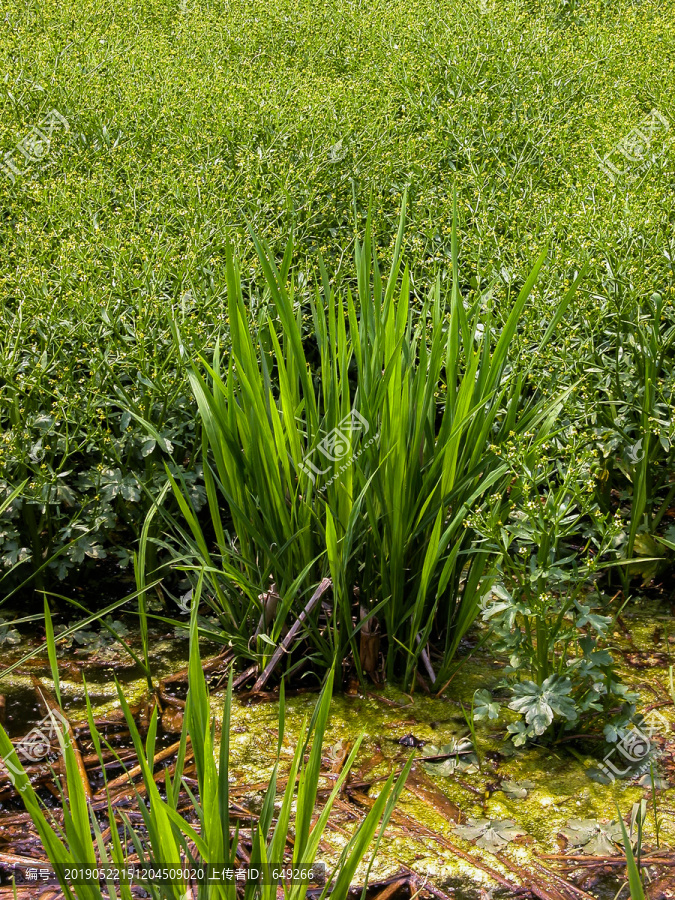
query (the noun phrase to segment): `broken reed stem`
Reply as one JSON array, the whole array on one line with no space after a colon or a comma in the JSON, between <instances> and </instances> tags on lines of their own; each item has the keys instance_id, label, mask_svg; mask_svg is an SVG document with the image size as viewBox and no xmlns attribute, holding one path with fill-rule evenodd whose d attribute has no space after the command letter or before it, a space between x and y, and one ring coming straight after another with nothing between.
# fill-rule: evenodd
<instances>
[{"instance_id":1,"label":"broken reed stem","mask_svg":"<svg viewBox=\"0 0 675 900\"><path fill-rule=\"evenodd\" d=\"M142 772L142 766L139 764L111 781L95 795L95 799L100 799L106 796L108 790L113 789L131 784L134 778ZM180 741L178 741L155 754L152 763L153 769L159 763L177 753L180 746ZM187 750L185 758L186 761L192 757L192 750Z\"/></svg>"},{"instance_id":2,"label":"broken reed stem","mask_svg":"<svg viewBox=\"0 0 675 900\"><path fill-rule=\"evenodd\" d=\"M264 670L257 680L252 688L253 692L261 690L269 679L283 655L288 652L296 637L301 627L321 598L332 585L331 579L325 577L320 583L303 610L288 632L282 643L278 646Z\"/></svg>"}]
</instances>

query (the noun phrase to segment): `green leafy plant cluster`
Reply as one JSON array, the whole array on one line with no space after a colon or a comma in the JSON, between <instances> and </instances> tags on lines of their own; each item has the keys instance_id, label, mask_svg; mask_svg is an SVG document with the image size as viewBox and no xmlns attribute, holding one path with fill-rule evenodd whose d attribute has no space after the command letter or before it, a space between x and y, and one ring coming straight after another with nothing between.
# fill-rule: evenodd
<instances>
[{"instance_id":1,"label":"green leafy plant cluster","mask_svg":"<svg viewBox=\"0 0 675 900\"><path fill-rule=\"evenodd\" d=\"M165 480L163 460L169 458L175 472L179 467L197 508L204 500L196 454L199 444L192 406L166 321L148 310L90 310L76 325L56 315L34 319L28 329L21 315L5 305L0 343L0 502L8 497L19 482L24 486L0 514L0 574L6 591L34 576L39 587L71 575L82 576L85 562L110 557L123 567L129 564L147 512ZM141 340L144 327L151 333Z\"/></svg>"},{"instance_id":2,"label":"green leafy plant cluster","mask_svg":"<svg viewBox=\"0 0 675 900\"><path fill-rule=\"evenodd\" d=\"M494 580L484 598L482 619L490 625L493 649L508 656L504 686L508 694L508 707L522 717L507 726L515 744L552 737L574 728L576 732L588 727L598 713L605 713L619 702L623 709L621 721L629 723L637 696L630 694L614 673L613 658L606 646L614 619L607 614L608 600L597 583L603 571L615 558L615 545L621 522L601 512L595 496L593 475L598 466L597 455L574 436L561 434L542 447L514 440L506 452L512 477L506 507L498 496L471 517L472 525L481 536L481 547L497 555ZM475 719L497 718L500 709L487 690L479 691L474 702Z\"/></svg>"},{"instance_id":3,"label":"green leafy plant cluster","mask_svg":"<svg viewBox=\"0 0 675 900\"><path fill-rule=\"evenodd\" d=\"M358 630L378 617L385 641L385 672L413 685L418 658L431 638L439 656L438 680L445 677L459 643L478 613L479 588L491 562L491 553L471 553L473 531L465 517L492 490L504 491L511 474L498 449L513 434L528 434L537 448L550 432L563 399L531 396L524 388L527 372L514 366L508 351L545 256L544 250L515 300L503 329L496 328L490 297L480 297L466 308L461 294L456 229L453 233L453 284L448 309L443 303L439 281L418 313L410 307L410 273L400 267L405 215L404 202L393 263L386 281L381 275L370 224L356 250L357 297L333 289L325 269L310 305L315 356L309 359L290 272L293 250L290 241L279 268L267 246L254 237L271 302L255 328L247 311L236 259L228 256L228 305L232 350L226 361L216 349L212 366L202 359L206 377L196 368L189 373L205 435L205 481L214 542L210 543L198 515L174 478L170 477L189 530L182 528L178 551L181 565L205 573L210 601L219 613L225 634L243 654L253 655L249 635L258 636L258 660L264 664L323 576L332 580L332 607L312 610L306 630L312 658L323 668L350 652L359 667ZM542 351L575 292L576 281L561 300L538 347ZM274 608L259 590L271 579L275 587ZM355 604L361 611L356 629L353 622Z\"/></svg>"}]
</instances>

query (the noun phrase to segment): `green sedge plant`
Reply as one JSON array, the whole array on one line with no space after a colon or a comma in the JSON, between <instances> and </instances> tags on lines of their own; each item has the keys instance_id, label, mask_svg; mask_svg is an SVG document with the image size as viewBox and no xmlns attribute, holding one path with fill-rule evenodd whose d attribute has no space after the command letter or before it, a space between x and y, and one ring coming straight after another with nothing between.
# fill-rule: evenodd
<instances>
[{"instance_id":1,"label":"green sedge plant","mask_svg":"<svg viewBox=\"0 0 675 900\"><path fill-rule=\"evenodd\" d=\"M508 352L547 252L542 252L498 329L489 292L467 303L460 292L456 207L452 235L452 289L447 307L438 280L419 311L412 310L410 273L401 260L406 208L404 198L391 268L386 279L380 271L370 217L363 242L355 242L356 294L334 288L322 263L321 280L308 304L309 333L291 274L292 239L279 265L267 245L252 234L270 301L255 322L247 312L238 263L230 249L227 255L228 307L232 350L224 360L217 346L210 365L204 358L188 371L204 433L204 474L210 521L201 521L180 481L168 473L181 510L179 564L205 574L208 597L220 615L225 635L241 653L265 663L323 576L332 578L332 604L318 606L308 617L304 658L325 669L350 654L359 670L358 630L375 615L382 621L386 678L400 677L412 689L419 657L431 638L439 653L437 681L446 677L457 647L479 612L480 585L491 567L491 554L472 552L473 532L466 524L467 515L490 492L503 490L511 474L495 450L513 434L529 433L541 443L552 428L564 398L536 396L527 388L527 365L518 367ZM561 300L536 350L545 347L575 292L580 274ZM273 608L267 590L271 578L275 591Z\"/></svg>"}]
</instances>

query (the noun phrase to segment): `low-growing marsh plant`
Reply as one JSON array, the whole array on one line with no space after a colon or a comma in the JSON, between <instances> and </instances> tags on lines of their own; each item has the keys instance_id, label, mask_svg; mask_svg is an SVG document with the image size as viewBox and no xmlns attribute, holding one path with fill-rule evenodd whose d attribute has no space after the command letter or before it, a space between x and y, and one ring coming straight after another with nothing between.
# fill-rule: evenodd
<instances>
[{"instance_id":1,"label":"low-growing marsh plant","mask_svg":"<svg viewBox=\"0 0 675 900\"><path fill-rule=\"evenodd\" d=\"M593 483L594 456L573 441L568 449L571 459L548 457L555 448L555 441L542 449L513 441L506 452L512 477L506 504L496 496L472 517L473 528L482 536L482 547L496 554L497 566L483 604L482 618L491 626L493 649L508 655L505 685L510 693L509 707L522 715L523 719L507 726L516 745L570 728L583 729L591 714L607 710L619 699L625 706L625 723L634 712L628 701L636 699L615 677L612 656L602 644L611 632L612 616L605 615L607 602L596 584L600 570L611 562L612 550L619 525L613 517L602 514L594 498ZM495 717L494 705L483 690L476 718Z\"/></svg>"},{"instance_id":2,"label":"low-growing marsh plant","mask_svg":"<svg viewBox=\"0 0 675 900\"><path fill-rule=\"evenodd\" d=\"M212 863L235 869L244 862L238 858L239 828L230 818L229 787L229 734L232 697L232 677L224 699L222 724L219 740L199 655L196 606L193 610L190 630L189 686L174 776L165 771L163 780L156 778L153 769L158 723L157 708L153 711L144 745L120 684L118 694L140 767L143 791L134 790L135 811L140 813L143 827L124 809L113 807L102 755L103 738L95 725L86 689L87 715L90 734L101 763L107 798L107 810L97 814L89 802L68 732L56 725L64 763L66 795L62 794L63 828L54 821L34 790L4 729L0 725L0 754L42 840L44 850L52 864L127 868L131 855L153 868L189 868ZM329 672L309 723L305 717L298 736L280 804L277 800L280 755L285 731L283 686L280 699L277 756L256 825L251 826L250 864L255 867L287 863L287 836L294 831L292 865L312 867L331 811L358 752L362 739L357 739L316 820L312 825L320 789L322 746L329 715L333 684L333 670ZM412 762L412 756L397 778L393 772L383 784L371 808L344 847L320 896L346 900L355 872L370 850L376 853L383 832L407 778ZM132 900L129 885L108 883L106 891L96 882L69 885L61 875L58 879L66 896L78 900L103 900L104 896ZM186 895L187 883L179 878L172 882L143 884L153 900L179 900ZM236 900L235 882L198 884L194 900ZM245 899L275 900L278 884L269 879L267 883L246 882ZM195 760L197 789L192 791L183 778L188 742ZM300 881L283 887L287 900L304 900L309 883ZM56 695L59 691L52 633L48 630ZM185 791L188 796L188 816L185 812Z\"/></svg>"},{"instance_id":3,"label":"low-growing marsh plant","mask_svg":"<svg viewBox=\"0 0 675 900\"><path fill-rule=\"evenodd\" d=\"M498 331L488 294L467 305L460 292L456 210L452 236L452 289L447 310L438 280L419 313L410 309L410 273L400 265L405 217L404 200L392 265L386 281L381 274L369 219L363 244L356 242L357 298L348 290L336 293L322 265L322 282L309 305L317 362L308 362L302 308L296 301L290 272L294 246L290 240L279 266L265 243L252 235L271 302L256 331L245 306L238 266L231 249L227 257L228 305L232 350L225 360L216 348L211 366L204 360L189 372L205 435L205 480L213 537L210 541L179 481L169 475L188 528L181 529L181 565L204 572L208 595L220 613L225 635L241 653L266 661L322 576L332 579L332 606L318 606L308 618L306 657L325 669L350 653L359 669L358 630L372 615L381 618L386 678L401 676L405 685L413 688L418 659L431 637L438 652L437 681L442 683L458 646L479 611L479 587L490 565L490 553L472 551L473 533L465 518L489 492L505 490L510 469L496 450L513 434L529 433L536 447L551 430L562 400L534 396L527 387L527 366L517 367L508 351L547 252L542 252ZM561 300L537 349L545 347L576 289L577 279ZM247 639L254 634L266 642L258 657ZM354 625L355 591L366 614ZM274 609L266 604L269 578L275 583Z\"/></svg>"}]
</instances>

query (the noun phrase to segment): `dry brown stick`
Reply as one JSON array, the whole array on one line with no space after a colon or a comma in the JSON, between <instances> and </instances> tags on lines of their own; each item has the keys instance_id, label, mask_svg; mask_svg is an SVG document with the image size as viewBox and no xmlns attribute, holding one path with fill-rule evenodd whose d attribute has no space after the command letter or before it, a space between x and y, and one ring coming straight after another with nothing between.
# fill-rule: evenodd
<instances>
[{"instance_id":1,"label":"dry brown stick","mask_svg":"<svg viewBox=\"0 0 675 900\"><path fill-rule=\"evenodd\" d=\"M117 755L109 750L102 750L101 755L103 758L104 765L120 762L124 762L137 757L135 751L128 751L120 750ZM97 753L93 753L82 757L86 767L98 767L100 763L99 757Z\"/></svg>"},{"instance_id":2,"label":"dry brown stick","mask_svg":"<svg viewBox=\"0 0 675 900\"><path fill-rule=\"evenodd\" d=\"M488 797L488 793L484 788L483 790L474 787L463 780L455 776L454 780L458 785L468 792L478 797L481 805L485 806Z\"/></svg>"},{"instance_id":3,"label":"dry brown stick","mask_svg":"<svg viewBox=\"0 0 675 900\"><path fill-rule=\"evenodd\" d=\"M60 802L61 798L61 795L58 789L54 783L47 780L42 786L45 789L58 801Z\"/></svg>"},{"instance_id":4,"label":"dry brown stick","mask_svg":"<svg viewBox=\"0 0 675 900\"><path fill-rule=\"evenodd\" d=\"M370 691L366 691L366 695L388 706L389 706L401 709L406 708L412 705L412 703L405 704L401 704L395 701Z\"/></svg>"},{"instance_id":5,"label":"dry brown stick","mask_svg":"<svg viewBox=\"0 0 675 900\"><path fill-rule=\"evenodd\" d=\"M233 690L236 690L248 680L252 676L258 672L258 665L254 664L241 673L234 679L233 684Z\"/></svg>"},{"instance_id":6,"label":"dry brown stick","mask_svg":"<svg viewBox=\"0 0 675 900\"><path fill-rule=\"evenodd\" d=\"M535 883L533 875L520 869L505 856L500 856L500 860L506 867L520 878L525 880L526 885L533 894L541 900L567 900L556 887L549 885L545 888Z\"/></svg>"},{"instance_id":7,"label":"dry brown stick","mask_svg":"<svg viewBox=\"0 0 675 900\"><path fill-rule=\"evenodd\" d=\"M92 797L92 793L86 770L73 728L70 722L55 698L36 676L32 675L31 679L38 696L41 706L48 712L58 712L65 722L68 735L82 784L86 795L90 801Z\"/></svg>"},{"instance_id":8,"label":"dry brown stick","mask_svg":"<svg viewBox=\"0 0 675 900\"><path fill-rule=\"evenodd\" d=\"M303 610L289 630L282 643L278 646L264 670L255 683L252 690L257 691L261 690L266 683L284 654L289 652L289 649L302 625L306 620L320 599L332 585L330 578L323 578Z\"/></svg>"},{"instance_id":9,"label":"dry brown stick","mask_svg":"<svg viewBox=\"0 0 675 900\"><path fill-rule=\"evenodd\" d=\"M102 728L109 725L126 724L126 718L124 710L118 708L113 710L106 716L94 719L94 725L98 728ZM88 719L80 722L72 723L73 731L84 731L89 733L90 728ZM130 706L130 711L133 717L137 715L143 705L143 700Z\"/></svg>"},{"instance_id":10,"label":"dry brown stick","mask_svg":"<svg viewBox=\"0 0 675 900\"><path fill-rule=\"evenodd\" d=\"M392 882L376 895L372 900L388 900L411 880L409 875L404 876Z\"/></svg>"},{"instance_id":11,"label":"dry brown stick","mask_svg":"<svg viewBox=\"0 0 675 900\"><path fill-rule=\"evenodd\" d=\"M129 802L135 801L136 794L142 797L146 795L147 792L145 784L128 785L126 789L122 789L110 798L110 803L114 808L126 801ZM107 796L100 799L94 798L91 802L90 807L95 811L99 811L107 809L109 803ZM131 818L135 814L130 810L126 810L126 814Z\"/></svg>"},{"instance_id":12,"label":"dry brown stick","mask_svg":"<svg viewBox=\"0 0 675 900\"><path fill-rule=\"evenodd\" d=\"M627 863L625 857L617 856L613 857L605 856L566 855L564 854L538 854L539 858L548 860L580 862L587 863L589 867L601 864L620 865L624 866ZM675 858L647 857L641 857L641 863L668 866L670 867L675 866Z\"/></svg>"},{"instance_id":13,"label":"dry brown stick","mask_svg":"<svg viewBox=\"0 0 675 900\"><path fill-rule=\"evenodd\" d=\"M157 688L157 693L161 701L167 705L184 709L186 705L185 701L178 698L174 697L166 692L161 684Z\"/></svg>"},{"instance_id":14,"label":"dry brown stick","mask_svg":"<svg viewBox=\"0 0 675 900\"><path fill-rule=\"evenodd\" d=\"M7 900L14 900L15 896L17 900L45 900L46 896L45 894L40 894L38 899L34 896L35 889L33 886L25 887L21 885L16 885L16 895L13 886L0 886L0 898L7 898Z\"/></svg>"},{"instance_id":15,"label":"dry brown stick","mask_svg":"<svg viewBox=\"0 0 675 900\"><path fill-rule=\"evenodd\" d=\"M64 900L64 896L59 888L46 886L41 891L39 886L30 885L25 887L17 884L15 896L13 887L0 887L0 898L8 897L13 900L16 895L17 900ZM40 890L40 894L35 894L36 890Z\"/></svg>"},{"instance_id":16,"label":"dry brown stick","mask_svg":"<svg viewBox=\"0 0 675 900\"><path fill-rule=\"evenodd\" d=\"M663 707L675 705L675 702L672 698L667 700L662 700L649 705L644 711L647 712Z\"/></svg>"},{"instance_id":17,"label":"dry brown stick","mask_svg":"<svg viewBox=\"0 0 675 900\"><path fill-rule=\"evenodd\" d=\"M257 821L259 819L259 815L251 811L247 808L235 802L231 802L229 808L229 814L231 817L240 818L247 820L249 819Z\"/></svg>"},{"instance_id":18,"label":"dry brown stick","mask_svg":"<svg viewBox=\"0 0 675 900\"><path fill-rule=\"evenodd\" d=\"M140 764L107 783L107 789L105 788L98 791L94 799L100 799L106 796L108 790L126 785L142 772L142 768ZM154 757L152 762L153 768L158 763L170 757L178 751L181 742L178 741L163 750L159 751ZM188 750L186 753L186 760L192 756L192 751Z\"/></svg>"},{"instance_id":19,"label":"dry brown stick","mask_svg":"<svg viewBox=\"0 0 675 900\"><path fill-rule=\"evenodd\" d=\"M333 763L330 768L330 772L333 774L339 774L342 770L354 743L348 740L342 749L340 755Z\"/></svg>"},{"instance_id":20,"label":"dry brown stick","mask_svg":"<svg viewBox=\"0 0 675 900\"><path fill-rule=\"evenodd\" d=\"M572 883L566 880L563 876L556 872L547 869L535 860L531 860L530 864L534 866L538 871L551 878L561 883L566 890L572 892L573 894L586 900L596 900L591 895Z\"/></svg>"},{"instance_id":21,"label":"dry brown stick","mask_svg":"<svg viewBox=\"0 0 675 900\"><path fill-rule=\"evenodd\" d=\"M44 763L33 765L24 765L24 770L32 785L39 785L52 774L52 767L50 763ZM11 783L8 775L4 771L0 771L0 779L7 784L0 787L0 799L4 799L4 797L12 795Z\"/></svg>"},{"instance_id":22,"label":"dry brown stick","mask_svg":"<svg viewBox=\"0 0 675 900\"><path fill-rule=\"evenodd\" d=\"M49 860L32 858L8 853L0 852L0 864L16 866L35 866L39 867L43 866L47 867L51 867Z\"/></svg>"},{"instance_id":23,"label":"dry brown stick","mask_svg":"<svg viewBox=\"0 0 675 900\"><path fill-rule=\"evenodd\" d=\"M418 894L421 890L425 890L438 900L450 900L450 897L433 884L426 878L424 878L412 869L400 863L400 860L396 860L408 874L408 879L412 885L416 888Z\"/></svg>"},{"instance_id":24,"label":"dry brown stick","mask_svg":"<svg viewBox=\"0 0 675 900\"><path fill-rule=\"evenodd\" d=\"M234 657L234 652L227 647L220 653L213 657L208 658L202 662L202 670L207 674L218 668L221 665L229 663ZM177 682L186 682L188 675L188 668L186 667L160 680L159 684L162 689L169 684Z\"/></svg>"},{"instance_id":25,"label":"dry brown stick","mask_svg":"<svg viewBox=\"0 0 675 900\"><path fill-rule=\"evenodd\" d=\"M0 837L4 828L22 824L33 821L29 812L17 812L11 813L3 815L0 819Z\"/></svg>"},{"instance_id":26,"label":"dry brown stick","mask_svg":"<svg viewBox=\"0 0 675 900\"><path fill-rule=\"evenodd\" d=\"M431 680L431 684L434 684L436 680L436 676L431 663L427 646L425 646L421 652L421 658L425 668ZM416 635L416 640L418 647L421 642L421 634Z\"/></svg>"}]
</instances>

